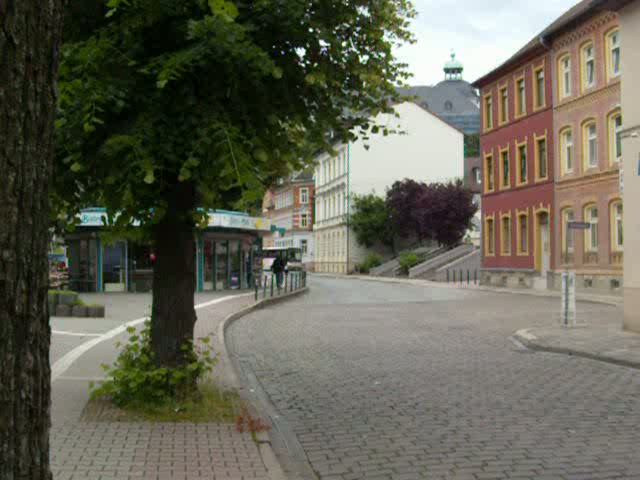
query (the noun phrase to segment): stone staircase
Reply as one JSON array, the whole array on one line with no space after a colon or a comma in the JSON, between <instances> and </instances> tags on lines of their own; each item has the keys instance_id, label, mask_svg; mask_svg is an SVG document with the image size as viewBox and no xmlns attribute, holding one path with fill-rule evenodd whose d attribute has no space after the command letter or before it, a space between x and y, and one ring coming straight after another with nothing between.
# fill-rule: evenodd
<instances>
[{"instance_id":1,"label":"stone staircase","mask_svg":"<svg viewBox=\"0 0 640 480\"><path fill-rule=\"evenodd\" d=\"M423 279L430 280L435 280L438 270L443 267L471 253L475 250L475 246L465 244L446 251L415 266L409 270L409 278Z\"/></svg>"}]
</instances>

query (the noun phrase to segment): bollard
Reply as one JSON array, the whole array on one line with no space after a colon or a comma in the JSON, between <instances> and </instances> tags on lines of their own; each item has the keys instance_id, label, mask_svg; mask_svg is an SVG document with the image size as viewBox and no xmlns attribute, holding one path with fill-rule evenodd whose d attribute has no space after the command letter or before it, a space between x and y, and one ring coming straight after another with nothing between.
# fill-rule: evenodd
<instances>
[{"instance_id":1,"label":"bollard","mask_svg":"<svg viewBox=\"0 0 640 480\"><path fill-rule=\"evenodd\" d=\"M467 285L470 285L470 272L471 271L467 270Z\"/></svg>"},{"instance_id":2,"label":"bollard","mask_svg":"<svg viewBox=\"0 0 640 480\"><path fill-rule=\"evenodd\" d=\"M448 284L450 280L449 276L450 278L450 273L448 269L446 271L446 281Z\"/></svg>"},{"instance_id":3,"label":"bollard","mask_svg":"<svg viewBox=\"0 0 640 480\"><path fill-rule=\"evenodd\" d=\"M263 290L263 299L266 298L267 276L262 275L261 278Z\"/></svg>"},{"instance_id":4,"label":"bollard","mask_svg":"<svg viewBox=\"0 0 640 480\"><path fill-rule=\"evenodd\" d=\"M459 273L459 282L462 283L463 283L463 272L460 268Z\"/></svg>"},{"instance_id":5,"label":"bollard","mask_svg":"<svg viewBox=\"0 0 640 480\"><path fill-rule=\"evenodd\" d=\"M255 290L254 301L257 301L258 299L258 284L257 280L254 280L254 288Z\"/></svg>"},{"instance_id":6,"label":"bollard","mask_svg":"<svg viewBox=\"0 0 640 480\"><path fill-rule=\"evenodd\" d=\"M287 293L287 289L289 282L289 271L285 272L284 285L284 290L285 294Z\"/></svg>"},{"instance_id":7,"label":"bollard","mask_svg":"<svg viewBox=\"0 0 640 480\"><path fill-rule=\"evenodd\" d=\"M272 273L271 277L271 281L270 296L273 297L274 295L274 276Z\"/></svg>"},{"instance_id":8,"label":"bollard","mask_svg":"<svg viewBox=\"0 0 640 480\"><path fill-rule=\"evenodd\" d=\"M474 270L474 285L477 285L477 270Z\"/></svg>"}]
</instances>

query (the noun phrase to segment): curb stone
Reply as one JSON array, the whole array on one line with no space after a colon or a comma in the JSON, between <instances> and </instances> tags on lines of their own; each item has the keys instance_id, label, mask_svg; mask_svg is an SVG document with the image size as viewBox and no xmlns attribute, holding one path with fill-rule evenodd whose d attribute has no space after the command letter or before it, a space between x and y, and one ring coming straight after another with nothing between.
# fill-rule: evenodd
<instances>
[{"instance_id":1,"label":"curb stone","mask_svg":"<svg viewBox=\"0 0 640 480\"><path fill-rule=\"evenodd\" d=\"M231 314L218 325L217 331L219 355L223 360L225 367L223 371L226 377L223 383L236 389L240 392L241 396L249 405L250 409L257 413L262 417L273 423L270 415L266 412L267 408L257 399L250 396L247 390L254 391L248 386L243 387L240 381L241 367L231 359L227 345L227 329L237 320L255 311L280 302L297 297L308 292L308 286L299 290L276 297L266 298L246 307L239 311ZM289 478L285 473L275 453L273 446L273 440L268 432L256 432L256 442L262 459L271 480L285 480ZM274 435L278 434L274 430Z\"/></svg>"},{"instance_id":2,"label":"curb stone","mask_svg":"<svg viewBox=\"0 0 640 480\"><path fill-rule=\"evenodd\" d=\"M514 333L514 337L528 348L532 350L560 354L585 358L602 362L631 368L640 370L640 361L627 360L611 357L605 354L596 353L579 350L567 347L560 347L545 345L541 343L535 335L531 333L531 329L522 329Z\"/></svg>"},{"instance_id":3,"label":"curb stone","mask_svg":"<svg viewBox=\"0 0 640 480\"><path fill-rule=\"evenodd\" d=\"M340 279L345 280L353 280L410 285L417 286L454 289L507 294L535 296L549 298L561 299L561 293L554 291L546 291L526 289L509 289L476 285L471 288L461 287L454 283L438 282L419 279L379 277L375 277L359 275L346 275L326 273L314 273L310 276ZM614 306L622 306L623 302L622 296L618 299L613 296L608 296L611 298L596 298L584 297L578 294L577 301L587 303L602 304Z\"/></svg>"}]
</instances>

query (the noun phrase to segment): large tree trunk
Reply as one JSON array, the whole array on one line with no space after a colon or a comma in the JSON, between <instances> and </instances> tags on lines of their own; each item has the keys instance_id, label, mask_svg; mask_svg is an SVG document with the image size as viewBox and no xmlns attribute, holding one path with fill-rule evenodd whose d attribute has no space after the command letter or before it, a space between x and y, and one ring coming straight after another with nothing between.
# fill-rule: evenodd
<instances>
[{"instance_id":1,"label":"large tree trunk","mask_svg":"<svg viewBox=\"0 0 640 480\"><path fill-rule=\"evenodd\" d=\"M156 259L154 264L151 339L156 361L160 366L175 367L183 364L187 354L182 347L192 341L196 316L194 308L195 278L195 260L194 223L192 219L185 216L185 212L191 212L195 206L195 197L193 185L180 183L168 199L168 212L154 230L154 244Z\"/></svg>"},{"instance_id":2,"label":"large tree trunk","mask_svg":"<svg viewBox=\"0 0 640 480\"><path fill-rule=\"evenodd\" d=\"M50 377L49 355L50 335L47 307L48 264L47 260L49 215L48 195L54 147L55 87L62 22L62 0L0 0L0 480L16 479L49 479Z\"/></svg>"}]
</instances>

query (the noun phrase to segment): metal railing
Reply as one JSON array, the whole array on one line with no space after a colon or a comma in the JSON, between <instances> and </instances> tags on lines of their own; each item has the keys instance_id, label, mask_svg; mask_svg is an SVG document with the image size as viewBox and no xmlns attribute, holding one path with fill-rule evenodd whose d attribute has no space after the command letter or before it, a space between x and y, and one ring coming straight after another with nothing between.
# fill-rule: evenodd
<instances>
[{"instance_id":1,"label":"metal railing","mask_svg":"<svg viewBox=\"0 0 640 480\"><path fill-rule=\"evenodd\" d=\"M278 274L273 273L269 275L263 275L260 279L256 279L255 286L255 300L274 297L289 294L306 287L307 279L307 271L293 271L291 272L285 272Z\"/></svg>"},{"instance_id":2,"label":"metal railing","mask_svg":"<svg viewBox=\"0 0 640 480\"><path fill-rule=\"evenodd\" d=\"M470 285L472 282L474 285L478 285L478 269L471 270L457 269L446 269L446 283L460 283Z\"/></svg>"}]
</instances>

